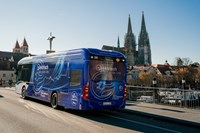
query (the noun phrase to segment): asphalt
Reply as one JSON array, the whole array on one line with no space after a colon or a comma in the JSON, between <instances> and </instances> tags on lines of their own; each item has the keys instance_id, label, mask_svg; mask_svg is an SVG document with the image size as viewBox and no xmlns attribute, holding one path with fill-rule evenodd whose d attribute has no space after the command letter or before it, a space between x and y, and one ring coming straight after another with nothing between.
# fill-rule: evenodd
<instances>
[{"instance_id":1,"label":"asphalt","mask_svg":"<svg viewBox=\"0 0 200 133\"><path fill-rule=\"evenodd\" d=\"M199 127L200 129L200 109L192 109L177 107L169 106L152 103L136 102L128 101L127 100L125 109L121 110L129 113L133 113L141 116L154 118L176 123L185 125Z\"/></svg>"},{"instance_id":2,"label":"asphalt","mask_svg":"<svg viewBox=\"0 0 200 133\"><path fill-rule=\"evenodd\" d=\"M128 113L133 113L141 116L164 120L166 121L173 122L190 126L200 127L200 109L191 109L178 107L163 105L152 103L137 102L129 101L128 101L127 100L125 109L121 110L122 111ZM13 87L3 87L0 89L6 89L13 90L14 92L15 88Z\"/></svg>"}]
</instances>

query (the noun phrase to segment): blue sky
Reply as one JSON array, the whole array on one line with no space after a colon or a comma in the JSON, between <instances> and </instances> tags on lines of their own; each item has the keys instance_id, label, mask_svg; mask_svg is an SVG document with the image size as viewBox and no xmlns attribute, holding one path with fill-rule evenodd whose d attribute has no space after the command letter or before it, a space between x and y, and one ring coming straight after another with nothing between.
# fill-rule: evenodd
<instances>
[{"instance_id":1,"label":"blue sky","mask_svg":"<svg viewBox=\"0 0 200 133\"><path fill-rule=\"evenodd\" d=\"M29 52L33 54L44 54L49 47L49 43L47 39L51 31L56 38L53 42L53 50L60 51L84 47L100 48L105 45L117 46L117 39L119 35L121 47L124 45L124 37L127 31L129 13L131 18L132 30L138 43L138 38L141 27L142 11L144 11L146 27L149 34L152 54L152 64L156 63L163 64L167 59L170 64L174 64L175 59L176 57L189 58L194 62L200 62L200 0L0 0L0 51L12 51L17 39L21 45L24 38L25 37L29 45Z\"/></svg>"}]
</instances>

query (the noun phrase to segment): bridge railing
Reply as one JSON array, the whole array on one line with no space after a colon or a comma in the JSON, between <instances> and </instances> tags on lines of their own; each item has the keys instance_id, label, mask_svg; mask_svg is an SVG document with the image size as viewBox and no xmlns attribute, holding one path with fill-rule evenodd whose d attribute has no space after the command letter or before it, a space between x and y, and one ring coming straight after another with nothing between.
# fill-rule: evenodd
<instances>
[{"instance_id":1,"label":"bridge railing","mask_svg":"<svg viewBox=\"0 0 200 133\"><path fill-rule=\"evenodd\" d=\"M169 88L150 87L138 86L133 86L127 85L127 100L130 100L140 102L144 102L160 104L173 106L190 108L199 109L200 109L200 90L190 89Z\"/></svg>"}]
</instances>

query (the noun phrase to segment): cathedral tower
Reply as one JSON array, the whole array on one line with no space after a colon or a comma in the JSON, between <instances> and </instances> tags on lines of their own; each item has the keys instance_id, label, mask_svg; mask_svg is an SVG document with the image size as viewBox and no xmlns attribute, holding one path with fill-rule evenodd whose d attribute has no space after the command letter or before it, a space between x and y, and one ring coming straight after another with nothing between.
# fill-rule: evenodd
<instances>
[{"instance_id":1,"label":"cathedral tower","mask_svg":"<svg viewBox=\"0 0 200 133\"><path fill-rule=\"evenodd\" d=\"M29 47L27 42L25 38L24 39L21 46L19 44L18 40L16 41L15 46L13 49L13 52L16 53L22 53L28 55L29 53Z\"/></svg>"},{"instance_id":2,"label":"cathedral tower","mask_svg":"<svg viewBox=\"0 0 200 133\"><path fill-rule=\"evenodd\" d=\"M17 40L15 44L15 48L14 46L13 51L15 53L20 53L20 48L18 40Z\"/></svg>"},{"instance_id":3,"label":"cathedral tower","mask_svg":"<svg viewBox=\"0 0 200 133\"><path fill-rule=\"evenodd\" d=\"M127 60L128 66L133 66L135 65L136 57L136 43L134 34L132 32L131 21L130 16L129 14L128 24L128 28L127 32L125 36L125 40L124 47L125 53Z\"/></svg>"},{"instance_id":4,"label":"cathedral tower","mask_svg":"<svg viewBox=\"0 0 200 133\"><path fill-rule=\"evenodd\" d=\"M152 64L151 55L151 51L149 37L147 32L146 29L145 21L144 17L144 13L143 11L142 16L141 30L140 32L138 42L138 53L137 64L143 64L150 65Z\"/></svg>"},{"instance_id":5,"label":"cathedral tower","mask_svg":"<svg viewBox=\"0 0 200 133\"><path fill-rule=\"evenodd\" d=\"M28 54L28 44L25 38L24 38L21 48L21 53L29 55Z\"/></svg>"},{"instance_id":6,"label":"cathedral tower","mask_svg":"<svg viewBox=\"0 0 200 133\"><path fill-rule=\"evenodd\" d=\"M119 37L118 38L117 47L103 45L102 49L110 50L114 50L118 51L122 53L126 56L127 61L127 65L128 67L136 65L150 65L152 64L151 53L150 43L148 34L146 28L144 16L144 12L142 12L142 17L141 30L139 35L138 42L136 45L136 42L135 37L132 31L132 29L130 16L129 14L128 23L128 27L126 35L125 33L124 43L124 47L122 47L120 46ZM138 44L137 48L136 46Z\"/></svg>"}]
</instances>

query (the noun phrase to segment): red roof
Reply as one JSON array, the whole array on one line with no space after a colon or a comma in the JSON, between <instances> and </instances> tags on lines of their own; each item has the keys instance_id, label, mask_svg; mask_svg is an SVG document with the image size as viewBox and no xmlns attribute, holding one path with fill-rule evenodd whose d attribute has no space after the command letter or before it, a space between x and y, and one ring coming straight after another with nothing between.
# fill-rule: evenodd
<instances>
[{"instance_id":1,"label":"red roof","mask_svg":"<svg viewBox=\"0 0 200 133\"><path fill-rule=\"evenodd\" d=\"M15 46L15 48L20 48L18 41L17 39Z\"/></svg>"},{"instance_id":2,"label":"red roof","mask_svg":"<svg viewBox=\"0 0 200 133\"><path fill-rule=\"evenodd\" d=\"M26 40L25 37L22 45L23 46L27 46L28 48L28 45Z\"/></svg>"}]
</instances>

